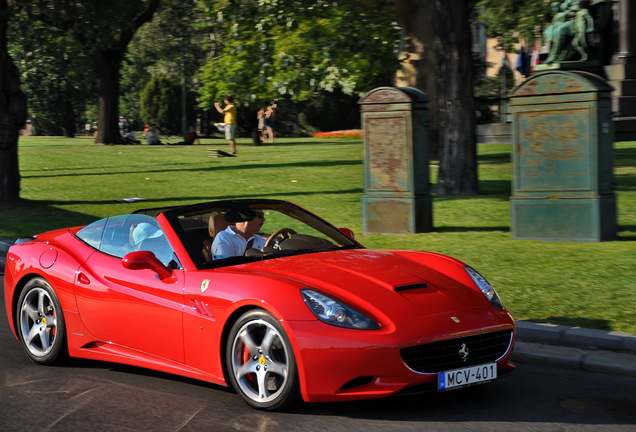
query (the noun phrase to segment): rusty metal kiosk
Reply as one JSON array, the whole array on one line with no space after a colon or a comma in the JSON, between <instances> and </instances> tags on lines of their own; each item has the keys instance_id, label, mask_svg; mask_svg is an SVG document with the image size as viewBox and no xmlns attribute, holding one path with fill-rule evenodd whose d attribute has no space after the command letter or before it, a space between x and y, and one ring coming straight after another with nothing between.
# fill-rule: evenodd
<instances>
[{"instance_id":1,"label":"rusty metal kiosk","mask_svg":"<svg viewBox=\"0 0 636 432\"><path fill-rule=\"evenodd\" d=\"M513 120L513 173L511 207L511 229L513 238L549 241L604 241L616 239L617 221L616 198L613 188L613 135L610 94L613 89L601 77L585 72L550 71L532 76L512 91L510 97Z\"/></svg>"},{"instance_id":2,"label":"rusty metal kiosk","mask_svg":"<svg viewBox=\"0 0 636 432\"><path fill-rule=\"evenodd\" d=\"M406 87L380 87L369 92L360 99L365 151L364 178L365 191L362 200L363 222L363 232L370 233L406 234L432 231L432 198L430 193L429 172L427 105L429 98L422 92L414 88Z\"/></svg>"}]
</instances>

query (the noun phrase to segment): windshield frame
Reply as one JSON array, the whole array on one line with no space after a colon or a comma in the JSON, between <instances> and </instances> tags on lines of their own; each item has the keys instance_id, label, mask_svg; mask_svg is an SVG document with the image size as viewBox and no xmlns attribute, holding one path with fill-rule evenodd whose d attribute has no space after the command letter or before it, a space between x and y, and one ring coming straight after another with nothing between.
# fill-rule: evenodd
<instances>
[{"instance_id":1,"label":"windshield frame","mask_svg":"<svg viewBox=\"0 0 636 432\"><path fill-rule=\"evenodd\" d=\"M353 249L364 248L364 246L327 221L297 205L287 201L270 199L238 199L209 202L158 210L166 219L182 242L192 260L199 269L205 269L229 266L279 257L299 254L323 252L329 250ZM297 220L317 231L334 242L335 248L289 251L282 251L261 256L240 256L211 261L206 261L201 253L200 245L186 241L188 234L184 228L183 219L189 219L200 225L198 230L207 229L209 216L203 216L219 212L227 212L247 209L269 210L278 212ZM143 213L149 210L139 210L135 213Z\"/></svg>"}]
</instances>

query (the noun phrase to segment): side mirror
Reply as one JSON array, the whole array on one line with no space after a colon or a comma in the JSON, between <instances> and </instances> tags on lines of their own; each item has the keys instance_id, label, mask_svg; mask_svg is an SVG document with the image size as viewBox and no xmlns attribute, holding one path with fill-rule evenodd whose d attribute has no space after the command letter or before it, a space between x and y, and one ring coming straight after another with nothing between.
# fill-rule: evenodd
<instances>
[{"instance_id":1,"label":"side mirror","mask_svg":"<svg viewBox=\"0 0 636 432\"><path fill-rule=\"evenodd\" d=\"M172 277L172 271L169 269L160 261L156 257L151 251L136 251L127 254L122 259L122 265L126 268L132 270L138 270L147 269L153 271L158 274L159 278L162 280Z\"/></svg>"},{"instance_id":2,"label":"side mirror","mask_svg":"<svg viewBox=\"0 0 636 432\"><path fill-rule=\"evenodd\" d=\"M353 231L351 229L342 227L338 229L344 234L352 239L355 239L355 235Z\"/></svg>"}]
</instances>

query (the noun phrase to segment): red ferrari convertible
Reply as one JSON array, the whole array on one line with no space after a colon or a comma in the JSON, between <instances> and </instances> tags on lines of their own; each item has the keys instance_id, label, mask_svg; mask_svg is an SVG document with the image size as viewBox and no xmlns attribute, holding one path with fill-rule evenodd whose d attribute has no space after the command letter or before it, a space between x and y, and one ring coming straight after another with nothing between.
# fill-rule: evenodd
<instances>
[{"instance_id":1,"label":"red ferrari convertible","mask_svg":"<svg viewBox=\"0 0 636 432\"><path fill-rule=\"evenodd\" d=\"M43 365L61 361L67 356L122 363L186 376L234 388L248 404L258 409L281 410L303 400L307 402L338 401L383 397L407 392L444 391L495 380L515 370L510 360L515 338L515 322L489 283L478 272L456 259L429 252L374 250L364 248L348 229L339 229L315 215L291 203L278 200L257 199L220 201L162 209L153 209L101 219L86 226L60 229L17 241L8 252L5 274L5 299L10 326L30 359ZM245 236L246 226L257 234Z\"/></svg>"}]
</instances>

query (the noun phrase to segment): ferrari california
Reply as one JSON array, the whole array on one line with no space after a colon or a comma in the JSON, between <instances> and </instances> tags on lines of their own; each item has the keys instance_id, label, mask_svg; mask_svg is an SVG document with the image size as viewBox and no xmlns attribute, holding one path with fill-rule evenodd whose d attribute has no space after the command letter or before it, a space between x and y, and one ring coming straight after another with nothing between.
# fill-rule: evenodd
<instances>
[{"instance_id":1,"label":"ferrari california","mask_svg":"<svg viewBox=\"0 0 636 432\"><path fill-rule=\"evenodd\" d=\"M8 251L5 273L5 301L10 327L31 360L45 366L72 357L120 363L181 375L233 388L251 407L268 410L288 409L297 402L320 402L375 398L427 391L445 391L493 381L515 370L510 360L515 340L515 322L491 285L474 269L454 258L430 252L368 249L358 242L350 229L336 227L312 213L286 201L263 199L217 201L169 208L139 210L135 213L104 218L85 226L60 229L18 240Z\"/></svg>"}]
</instances>

